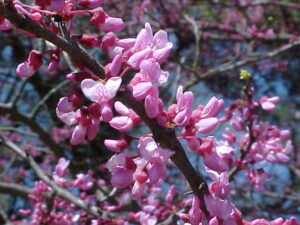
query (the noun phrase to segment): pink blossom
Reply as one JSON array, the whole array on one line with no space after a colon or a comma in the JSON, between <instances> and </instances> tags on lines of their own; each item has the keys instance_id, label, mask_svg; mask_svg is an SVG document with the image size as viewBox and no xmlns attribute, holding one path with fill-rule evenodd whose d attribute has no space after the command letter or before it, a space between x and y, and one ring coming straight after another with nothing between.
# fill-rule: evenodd
<instances>
[{"instance_id":1,"label":"pink blossom","mask_svg":"<svg viewBox=\"0 0 300 225\"><path fill-rule=\"evenodd\" d=\"M151 162L155 162L157 160L166 163L169 159L174 153L172 150L168 149L164 149L160 147L159 148L153 138L149 137L143 137L141 138L140 138L138 147L139 147L142 157L147 160Z\"/></svg>"},{"instance_id":2,"label":"pink blossom","mask_svg":"<svg viewBox=\"0 0 300 225\"><path fill-rule=\"evenodd\" d=\"M28 59L22 63L17 66L16 72L19 76L27 78L33 76L35 72L39 69L42 64L42 55L41 53L34 50L32 50L29 55Z\"/></svg>"},{"instance_id":3,"label":"pink blossom","mask_svg":"<svg viewBox=\"0 0 300 225\"><path fill-rule=\"evenodd\" d=\"M231 125L236 131L240 131L243 130L243 125L242 121L240 117L236 115L234 115L231 121Z\"/></svg>"},{"instance_id":4,"label":"pink blossom","mask_svg":"<svg viewBox=\"0 0 300 225\"><path fill-rule=\"evenodd\" d=\"M54 52L50 55L50 62L48 66L48 72L52 72L57 69L60 59L60 52L56 51Z\"/></svg>"},{"instance_id":5,"label":"pink blossom","mask_svg":"<svg viewBox=\"0 0 300 225\"><path fill-rule=\"evenodd\" d=\"M219 114L221 110L223 107L224 103L223 99L217 99L216 97L212 97L203 109L201 118L207 118L214 117L218 114Z\"/></svg>"},{"instance_id":6,"label":"pink blossom","mask_svg":"<svg viewBox=\"0 0 300 225\"><path fill-rule=\"evenodd\" d=\"M61 177L64 177L67 173L67 169L70 163L70 161L63 158L60 158L57 165L56 164L55 170L55 174L56 174Z\"/></svg>"},{"instance_id":7,"label":"pink blossom","mask_svg":"<svg viewBox=\"0 0 300 225\"><path fill-rule=\"evenodd\" d=\"M125 26L122 19L108 16L100 6L99 8L97 8L92 11L93 15L90 21L102 31L107 33L108 32L118 32L122 30Z\"/></svg>"},{"instance_id":8,"label":"pink blossom","mask_svg":"<svg viewBox=\"0 0 300 225\"><path fill-rule=\"evenodd\" d=\"M111 179L111 184L115 187L120 188L124 188L128 186L133 181L132 178L132 171L129 170L123 167L116 167L113 172L113 175Z\"/></svg>"},{"instance_id":9,"label":"pink blossom","mask_svg":"<svg viewBox=\"0 0 300 225\"><path fill-rule=\"evenodd\" d=\"M211 118L202 119L197 123L195 125L196 128L198 133L202 134L206 134L210 132L216 128L219 123L218 119L214 117L209 117Z\"/></svg>"},{"instance_id":10,"label":"pink blossom","mask_svg":"<svg viewBox=\"0 0 300 225\"><path fill-rule=\"evenodd\" d=\"M136 113L132 110L128 108L122 103L118 101L116 101L114 105L117 112L121 114L123 116L117 116L113 118L112 119L109 123L112 127L120 131L128 131L134 126L140 123L141 120L139 118Z\"/></svg>"},{"instance_id":11,"label":"pink blossom","mask_svg":"<svg viewBox=\"0 0 300 225\"><path fill-rule=\"evenodd\" d=\"M86 174L78 174L77 173L76 178L73 182L73 186L76 187L80 188L81 189L86 191L92 188L94 184L93 178L90 175Z\"/></svg>"},{"instance_id":12,"label":"pink blossom","mask_svg":"<svg viewBox=\"0 0 300 225\"><path fill-rule=\"evenodd\" d=\"M159 63L161 63L165 60L169 53L171 48L173 47L172 43L168 41L167 33L165 31L161 30L158 32L153 36L152 29L149 23L145 23L145 28L141 30L137 36L136 41L133 47L132 51L134 52L129 59L128 62L129 65L136 69L140 67L140 63L145 59L153 58L154 59Z\"/></svg>"},{"instance_id":13,"label":"pink blossom","mask_svg":"<svg viewBox=\"0 0 300 225\"><path fill-rule=\"evenodd\" d=\"M233 212L233 207L227 200L223 200L219 198L212 195L205 195L204 198L207 209L212 217L216 217L225 220L229 218Z\"/></svg>"},{"instance_id":14,"label":"pink blossom","mask_svg":"<svg viewBox=\"0 0 300 225\"><path fill-rule=\"evenodd\" d=\"M92 113L93 111L93 104L92 104L88 107L83 107L80 109L76 110L76 112L72 111L68 112L59 111L61 110L57 107L56 110L57 116L64 122L68 125L74 125L76 124L75 128L73 131L70 141L72 145L77 145L84 142L86 136L88 140L93 140L95 137L99 129L100 121L99 115ZM65 101L61 99L60 104L60 108L62 108L62 102ZM98 107L100 106L95 106Z\"/></svg>"},{"instance_id":15,"label":"pink blossom","mask_svg":"<svg viewBox=\"0 0 300 225\"><path fill-rule=\"evenodd\" d=\"M221 199L226 199L229 194L230 194L230 190L231 190L229 182L228 173L226 172L218 173L212 170L206 169L207 172L209 176L213 181L209 186L210 193L220 198Z\"/></svg>"},{"instance_id":16,"label":"pink blossom","mask_svg":"<svg viewBox=\"0 0 300 225\"><path fill-rule=\"evenodd\" d=\"M200 203L198 197L193 197L193 200L191 210L190 208L188 215L189 213L189 218L191 225L199 225L202 220L202 213L200 209Z\"/></svg>"},{"instance_id":17,"label":"pink blossom","mask_svg":"<svg viewBox=\"0 0 300 225\"><path fill-rule=\"evenodd\" d=\"M248 176L252 185L253 185L258 192L264 192L263 182L271 177L271 174L265 173L263 169L256 170L252 168L251 167L248 171Z\"/></svg>"},{"instance_id":18,"label":"pink blossom","mask_svg":"<svg viewBox=\"0 0 300 225\"><path fill-rule=\"evenodd\" d=\"M104 141L104 145L110 150L114 152L118 153L127 148L128 147L131 140L129 139L132 139L128 136L122 135L120 139L116 140L111 139L107 139Z\"/></svg>"},{"instance_id":19,"label":"pink blossom","mask_svg":"<svg viewBox=\"0 0 300 225\"><path fill-rule=\"evenodd\" d=\"M104 50L108 52L110 58L112 59L117 55L122 55L122 60L127 61L127 60L129 56L129 51L133 46L135 42L135 39L133 38L129 38L121 39L117 38L115 34L111 32L110 32L105 35L104 35L102 39L101 46Z\"/></svg>"},{"instance_id":20,"label":"pink blossom","mask_svg":"<svg viewBox=\"0 0 300 225\"><path fill-rule=\"evenodd\" d=\"M166 195L165 200L166 202L171 203L172 203L175 198L178 194L176 187L173 185L172 184Z\"/></svg>"},{"instance_id":21,"label":"pink blossom","mask_svg":"<svg viewBox=\"0 0 300 225\"><path fill-rule=\"evenodd\" d=\"M124 188L131 184L133 181L133 172L136 168L136 166L132 159L131 160L131 155L127 153L121 153L113 156L111 158L106 164L107 169L112 173L111 176L111 184L116 187L120 188Z\"/></svg>"},{"instance_id":22,"label":"pink blossom","mask_svg":"<svg viewBox=\"0 0 300 225\"><path fill-rule=\"evenodd\" d=\"M228 127L224 130L226 131L222 134L222 137L229 143L227 144L232 144L236 142L236 137L231 131Z\"/></svg>"},{"instance_id":23,"label":"pink blossom","mask_svg":"<svg viewBox=\"0 0 300 225\"><path fill-rule=\"evenodd\" d=\"M269 111L274 110L276 106L275 103L277 103L279 101L279 97L277 96L269 98L267 96L263 96L259 101L259 102L261 105L262 109L266 110L264 111Z\"/></svg>"},{"instance_id":24,"label":"pink blossom","mask_svg":"<svg viewBox=\"0 0 300 225\"><path fill-rule=\"evenodd\" d=\"M192 106L194 98L192 92L184 92L183 94L183 87L181 86L179 86L177 90L176 98L177 102L175 114L176 112L176 114L173 120L174 120L174 123L178 126L185 126L187 125L192 114L191 106Z\"/></svg>"},{"instance_id":25,"label":"pink blossom","mask_svg":"<svg viewBox=\"0 0 300 225\"><path fill-rule=\"evenodd\" d=\"M223 172L227 171L228 167L221 157L214 149L215 145L214 140L212 137L207 137L197 150L198 153L203 157L203 161L205 165L206 166L210 169L219 172Z\"/></svg>"},{"instance_id":26,"label":"pink blossom","mask_svg":"<svg viewBox=\"0 0 300 225\"><path fill-rule=\"evenodd\" d=\"M117 76L121 68L122 60L122 56L119 54L114 57L113 61L106 66L106 76L110 77L111 76Z\"/></svg>"},{"instance_id":27,"label":"pink blossom","mask_svg":"<svg viewBox=\"0 0 300 225\"><path fill-rule=\"evenodd\" d=\"M158 96L158 90L155 88L154 90L153 88L149 95L146 96L145 101L145 107L146 113L149 118L156 118L160 113L160 100Z\"/></svg>"},{"instance_id":28,"label":"pink blossom","mask_svg":"<svg viewBox=\"0 0 300 225\"><path fill-rule=\"evenodd\" d=\"M101 82L90 79L86 79L81 82L81 88L85 96L90 99L90 100L95 102L102 103L106 102L113 98L116 94L121 84L122 80L120 77L112 77L103 85Z\"/></svg>"}]
</instances>

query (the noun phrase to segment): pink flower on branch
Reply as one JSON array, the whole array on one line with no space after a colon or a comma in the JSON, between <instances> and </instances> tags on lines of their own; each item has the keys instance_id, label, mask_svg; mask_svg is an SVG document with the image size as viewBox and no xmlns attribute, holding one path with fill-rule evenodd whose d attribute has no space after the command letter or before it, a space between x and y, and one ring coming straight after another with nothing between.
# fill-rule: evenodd
<instances>
[{"instance_id":1,"label":"pink flower on branch","mask_svg":"<svg viewBox=\"0 0 300 225\"><path fill-rule=\"evenodd\" d=\"M140 123L141 121L139 117L132 109L128 109L124 104L118 101L116 101L114 105L115 108L118 113L122 115L123 116L117 116L113 118L112 119L109 123L112 127L120 131L128 131L134 126Z\"/></svg>"},{"instance_id":2,"label":"pink flower on branch","mask_svg":"<svg viewBox=\"0 0 300 225\"><path fill-rule=\"evenodd\" d=\"M274 110L276 106L275 104L280 100L278 96L273 97L269 98L267 96L263 96L259 101L259 102L261 105L262 109L266 111L270 111Z\"/></svg>"},{"instance_id":3,"label":"pink flower on branch","mask_svg":"<svg viewBox=\"0 0 300 225\"><path fill-rule=\"evenodd\" d=\"M17 66L16 72L19 76L27 78L33 76L36 71L40 68L43 62L42 61L42 55L40 52L33 50L32 50L29 55L28 59L22 63Z\"/></svg>"},{"instance_id":4,"label":"pink flower on branch","mask_svg":"<svg viewBox=\"0 0 300 225\"><path fill-rule=\"evenodd\" d=\"M122 30L125 26L121 18L117 18L108 16L101 7L100 7L90 11L94 14L93 15L90 21L102 31L107 33L108 32L118 32Z\"/></svg>"},{"instance_id":5,"label":"pink flower on branch","mask_svg":"<svg viewBox=\"0 0 300 225\"><path fill-rule=\"evenodd\" d=\"M162 63L166 58L168 56L170 51L172 47L172 43L168 41L167 33L165 31L161 30L157 32L153 37L153 34L152 29L149 23L145 23L145 28L141 30L137 36L136 41L132 49L133 54L129 57L128 64L133 67L137 69L140 68L140 63L145 59L153 58L153 59L159 63Z\"/></svg>"}]
</instances>

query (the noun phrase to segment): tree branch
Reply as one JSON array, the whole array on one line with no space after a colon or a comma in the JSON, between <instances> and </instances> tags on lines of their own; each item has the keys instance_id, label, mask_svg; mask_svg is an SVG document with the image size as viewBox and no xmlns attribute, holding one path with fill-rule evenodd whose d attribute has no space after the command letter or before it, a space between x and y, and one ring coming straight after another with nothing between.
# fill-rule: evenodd
<instances>
[{"instance_id":1,"label":"tree branch","mask_svg":"<svg viewBox=\"0 0 300 225\"><path fill-rule=\"evenodd\" d=\"M11 120L15 121L19 121L28 126L33 132L37 134L41 141L51 149L56 155L60 157L64 157L64 149L59 145L55 143L49 134L50 133L46 131L38 124L28 116L21 113L12 107L12 104L0 104L0 116L8 116Z\"/></svg>"},{"instance_id":2,"label":"tree branch","mask_svg":"<svg viewBox=\"0 0 300 225\"><path fill-rule=\"evenodd\" d=\"M58 91L60 89L70 83L70 81L66 80L62 82L61 83L54 87L40 100L36 106L32 111L29 116L32 119L34 119L40 110L41 108L44 104L51 96L52 95Z\"/></svg>"},{"instance_id":3,"label":"tree branch","mask_svg":"<svg viewBox=\"0 0 300 225\"><path fill-rule=\"evenodd\" d=\"M15 196L19 196L24 198L28 198L26 197L33 191L30 188L20 185L12 183L0 182L0 193L10 194Z\"/></svg>"},{"instance_id":4,"label":"tree branch","mask_svg":"<svg viewBox=\"0 0 300 225\"><path fill-rule=\"evenodd\" d=\"M300 41L298 38L298 40L285 45L281 47L275 49L267 53L263 54L258 54L246 59L235 62L233 62L225 63L215 68L211 69L206 72L201 74L200 75L198 71L195 71L191 70L191 72L197 75L192 79L191 79L189 83L185 85L184 89L186 90L193 86L200 81L205 79L210 78L221 73L230 71L245 65L256 62L260 60L269 58L273 58L281 54L286 52L291 49L300 46Z\"/></svg>"},{"instance_id":5,"label":"tree branch","mask_svg":"<svg viewBox=\"0 0 300 225\"><path fill-rule=\"evenodd\" d=\"M132 108L149 127L153 134L154 140L164 148L169 148L175 152L171 159L185 176L193 191L199 198L202 203L201 206L203 212L207 214L207 210L204 203L203 194L208 192L208 188L203 177L195 171L188 159L182 146L177 139L174 129L167 129L158 125L155 119L148 118L145 112L143 104L133 98L131 93L127 90L121 90L118 94L117 99ZM11 3L4 2L0 0L0 13L18 28L28 31L54 44L58 47L65 51L76 61L78 61L94 72L98 75L103 78L104 74L103 69L100 64L95 61L91 56L72 42L69 42L63 38L56 35L50 31L42 27L34 21L27 17L19 14L15 9ZM35 168L35 165L30 158L31 163Z\"/></svg>"},{"instance_id":6,"label":"tree branch","mask_svg":"<svg viewBox=\"0 0 300 225\"><path fill-rule=\"evenodd\" d=\"M6 137L0 132L0 138L2 141L2 143L18 155L23 159L27 161L31 167L35 172L39 178L40 179L50 186L57 194L57 195L66 200L67 200L75 205L80 208L84 210L91 215L97 217L99 216L100 209L94 206L90 206L88 205L83 201L79 198L76 197L66 190L60 187L46 175L32 157L26 154L26 152L16 145Z\"/></svg>"},{"instance_id":7,"label":"tree branch","mask_svg":"<svg viewBox=\"0 0 300 225\"><path fill-rule=\"evenodd\" d=\"M75 42L73 41L68 41L62 37L58 36L49 30L44 28L40 25L26 16L22 14L18 13L13 4L12 1L0 0L0 14L9 20L14 26L18 28L29 32L36 35L38 37L47 40L60 48L65 51L69 53L69 54L75 62L79 63L84 65L97 75L104 77L104 70L102 66L94 59L90 57L88 53Z\"/></svg>"}]
</instances>

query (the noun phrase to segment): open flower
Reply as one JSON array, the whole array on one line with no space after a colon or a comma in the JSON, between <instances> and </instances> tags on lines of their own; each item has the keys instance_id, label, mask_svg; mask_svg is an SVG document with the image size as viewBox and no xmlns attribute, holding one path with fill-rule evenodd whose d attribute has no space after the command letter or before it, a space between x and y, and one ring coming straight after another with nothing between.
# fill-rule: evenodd
<instances>
[{"instance_id":1,"label":"open flower","mask_svg":"<svg viewBox=\"0 0 300 225\"><path fill-rule=\"evenodd\" d=\"M128 62L129 65L136 69L140 67L140 63L145 59L153 58L156 62L161 63L165 60L169 53L173 45L172 43L168 41L167 33L165 31L161 30L157 32L153 37L153 34L152 29L149 23L145 23L145 28L141 30L137 36L136 41L132 49L133 53L129 59Z\"/></svg>"}]
</instances>

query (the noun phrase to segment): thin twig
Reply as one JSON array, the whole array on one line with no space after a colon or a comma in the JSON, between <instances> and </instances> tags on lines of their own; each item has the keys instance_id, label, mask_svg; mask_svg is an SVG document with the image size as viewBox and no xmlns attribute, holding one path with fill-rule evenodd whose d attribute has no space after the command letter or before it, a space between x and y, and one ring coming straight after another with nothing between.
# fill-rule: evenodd
<instances>
[{"instance_id":1,"label":"thin twig","mask_svg":"<svg viewBox=\"0 0 300 225\"><path fill-rule=\"evenodd\" d=\"M15 107L16 107L16 105L18 101L22 94L24 87L25 89L26 83L28 79L23 79L21 82L21 84L17 91L16 92L14 99L10 102L12 102L12 106Z\"/></svg>"},{"instance_id":2,"label":"thin twig","mask_svg":"<svg viewBox=\"0 0 300 225\"><path fill-rule=\"evenodd\" d=\"M41 108L48 99L59 90L63 87L70 83L70 81L68 80L66 80L62 82L50 90L49 91L39 102L36 106L32 111L29 116L29 118L34 119L40 110Z\"/></svg>"},{"instance_id":3,"label":"thin twig","mask_svg":"<svg viewBox=\"0 0 300 225\"><path fill-rule=\"evenodd\" d=\"M84 210L91 215L97 217L99 216L100 209L95 206L90 206L86 204L86 203L66 190L60 187L53 181L43 172L39 166L31 156L26 154L26 152L16 145L6 137L0 132L0 138L2 141L2 143L18 155L23 159L27 161L31 167L35 172L39 178L40 179L50 186L57 194L59 196L62 198L67 200L75 205L80 208Z\"/></svg>"},{"instance_id":4,"label":"thin twig","mask_svg":"<svg viewBox=\"0 0 300 225\"><path fill-rule=\"evenodd\" d=\"M184 89L186 90L198 83L200 81L205 79L210 78L221 73L227 72L238 68L247 64L256 62L260 60L269 58L273 58L293 48L298 47L300 46L300 40L299 40L292 42L281 47L274 49L274 50L264 54L259 54L246 59L235 62L228 62L209 70L201 75L198 71L190 71L196 75L190 82L185 85Z\"/></svg>"}]
</instances>

